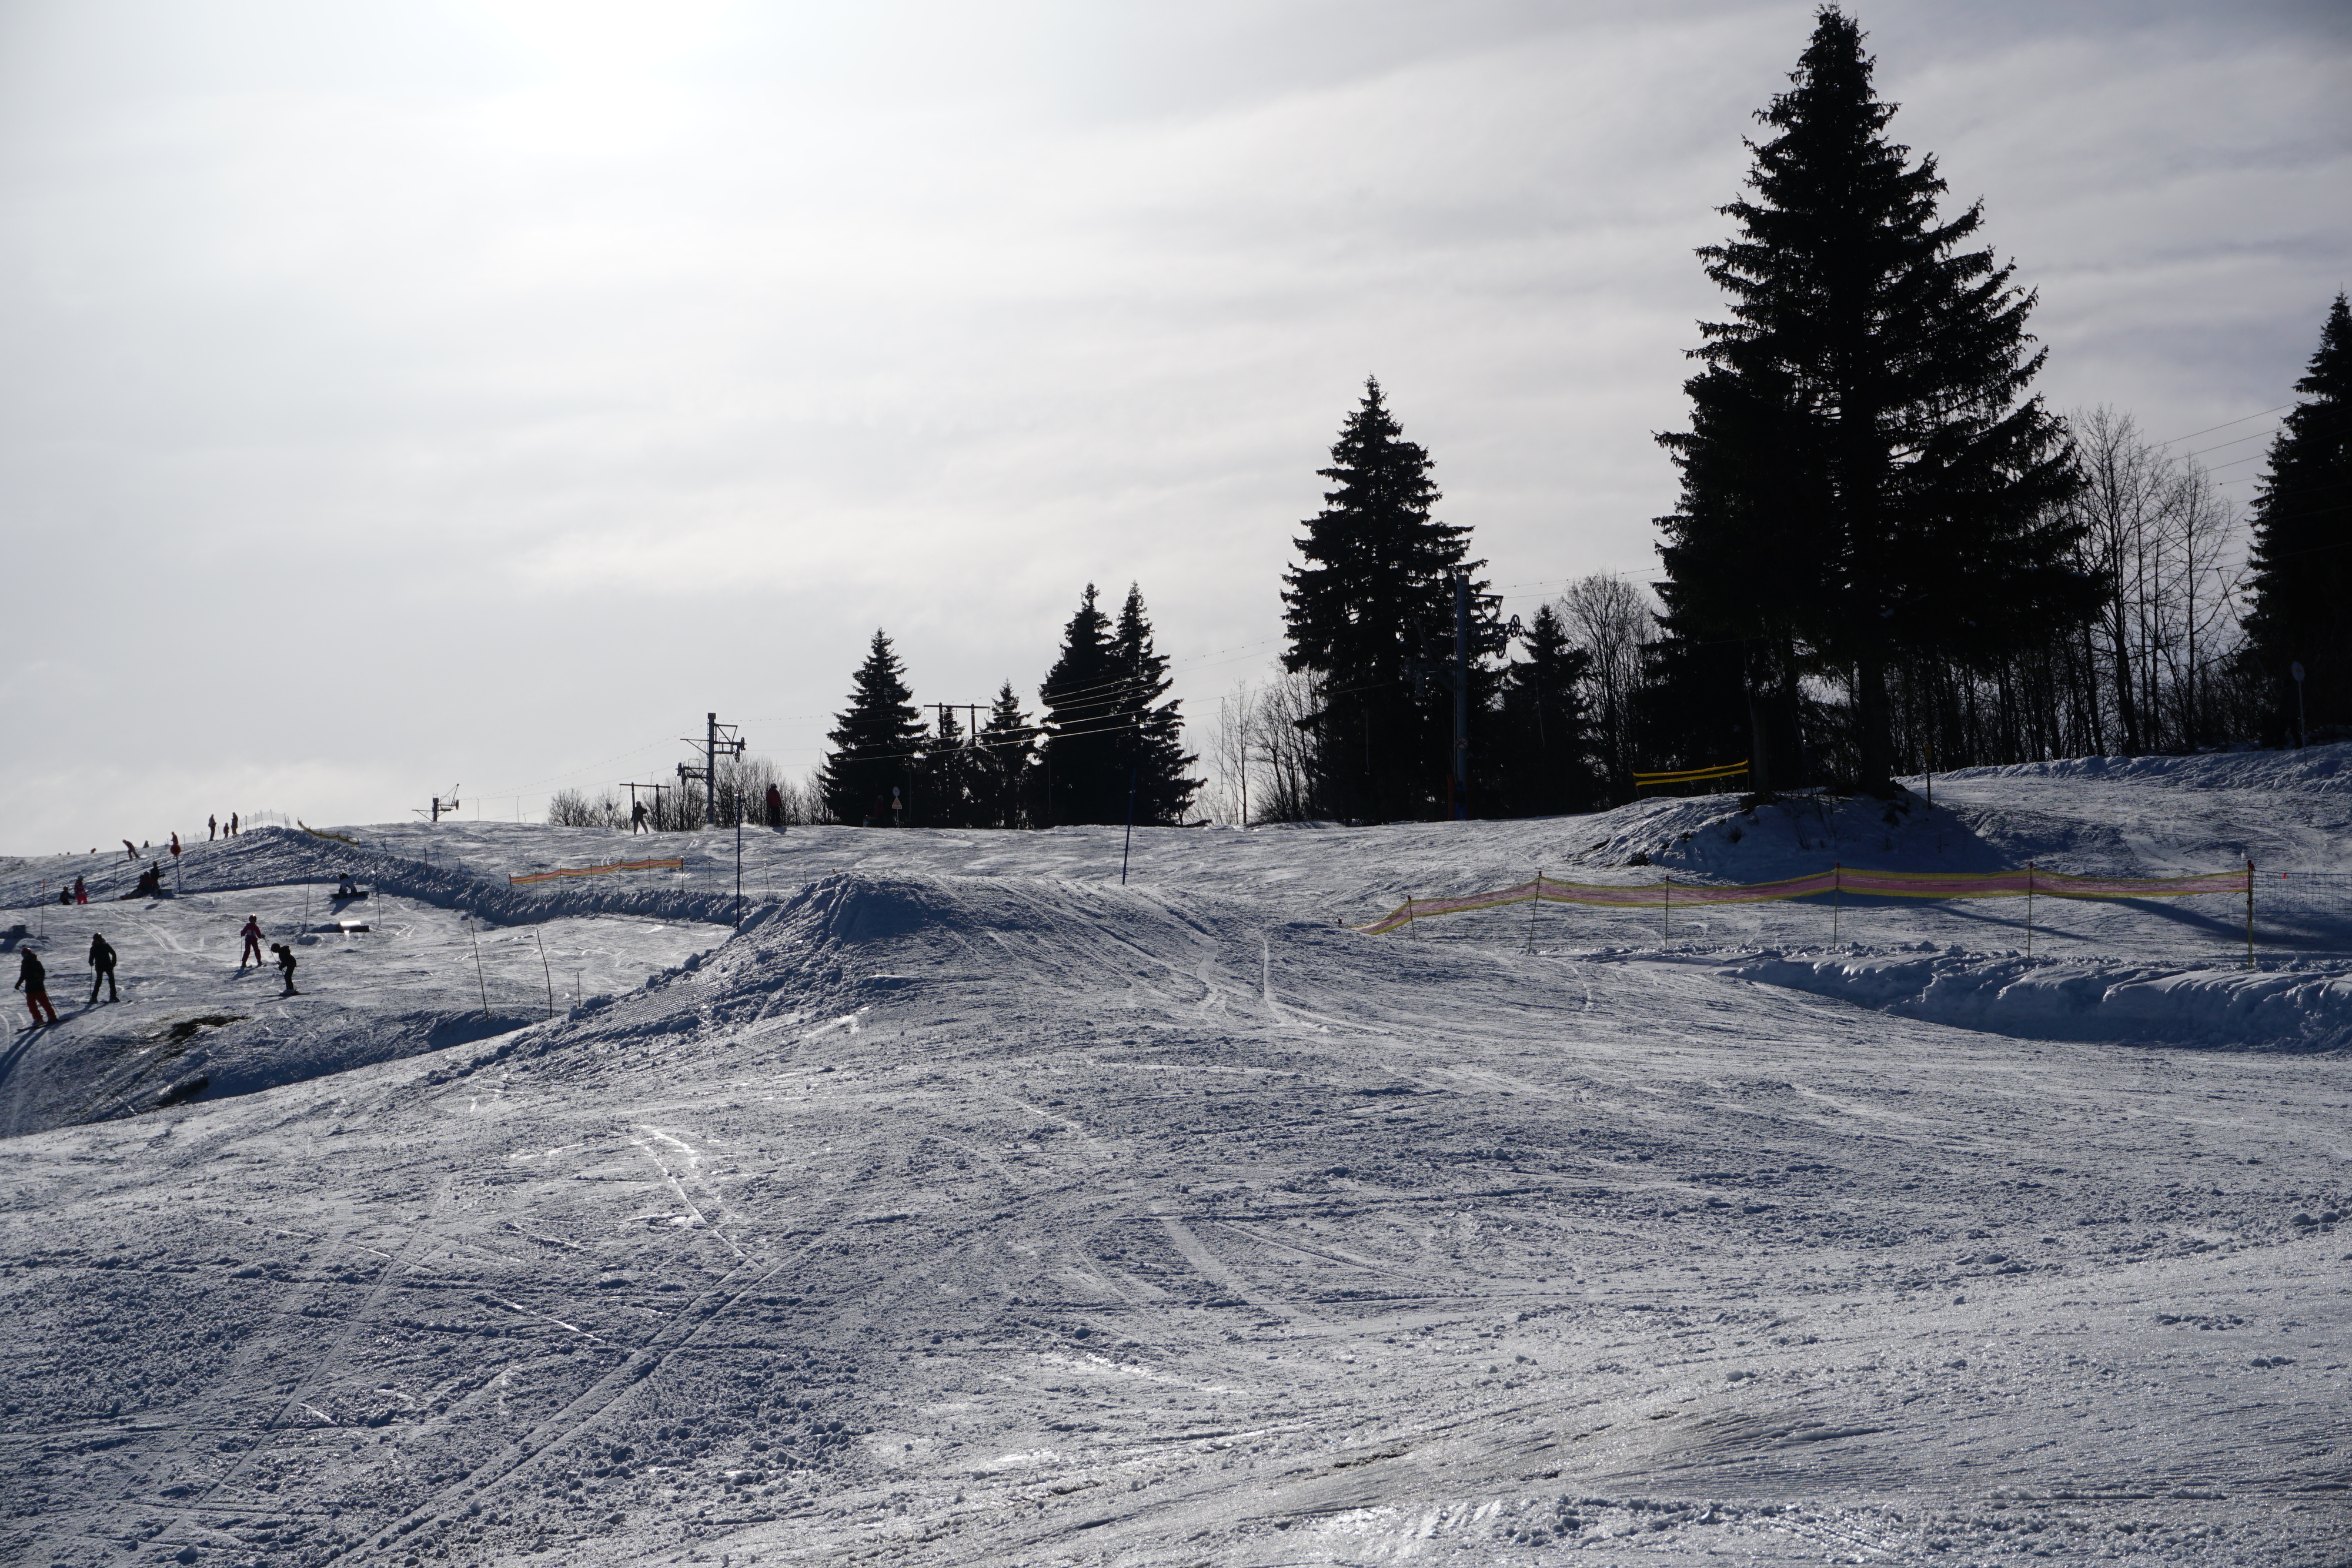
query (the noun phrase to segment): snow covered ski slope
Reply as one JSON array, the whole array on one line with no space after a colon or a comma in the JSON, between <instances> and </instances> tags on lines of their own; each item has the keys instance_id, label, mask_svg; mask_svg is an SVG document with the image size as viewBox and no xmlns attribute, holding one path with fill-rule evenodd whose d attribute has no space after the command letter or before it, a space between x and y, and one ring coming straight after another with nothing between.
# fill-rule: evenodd
<instances>
[{"instance_id":1,"label":"snow covered ski slope","mask_svg":"<svg viewBox=\"0 0 2352 1568\"><path fill-rule=\"evenodd\" d=\"M1012 834L824 830L749 839L740 933L731 834L688 838L683 878L571 880L541 903L506 875L618 857L627 836L446 823L425 869L421 831L343 829L360 845L267 833L187 862L181 899L37 912L21 895L69 861L7 869L12 919L110 923L138 1030L79 1009L71 946L47 943L65 1023L18 1040L0 1087L29 1128L5 1144L0 1559L12 1563L1438 1563L1749 1562L2332 1563L2344 1562L2352 1075L2326 912L2249 977L2199 915L2107 904L2061 910L2030 961L2002 905L1849 907L1861 944L1802 940L1813 906L1731 910L1666 942L1634 920L1510 909L1379 938L1346 927L1388 900L1551 870L1590 880L1654 875L1630 858L1755 881L1874 836L1911 864L2026 850L2061 870L2139 874L2197 868L2226 793L2268 805L2212 851L2313 873L2337 867L2352 795L2305 767L2253 784L2044 772L1936 780L1937 810L1739 815L1727 800L1653 803L1596 819L1390 829L1139 832L1132 885L1118 886L1116 831ZM233 976L241 916L299 925L298 898L349 864L381 882L383 931L306 946L299 998ZM165 1105L93 1089L135 1077L136 1052L106 1040L250 1009L183 1038L247 1076Z\"/></svg>"}]
</instances>

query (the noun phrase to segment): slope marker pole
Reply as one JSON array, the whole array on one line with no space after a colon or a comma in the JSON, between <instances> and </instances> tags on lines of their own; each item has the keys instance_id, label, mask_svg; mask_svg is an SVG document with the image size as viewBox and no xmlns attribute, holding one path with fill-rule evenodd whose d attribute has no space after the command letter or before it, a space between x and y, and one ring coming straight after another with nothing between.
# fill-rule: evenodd
<instances>
[{"instance_id":1,"label":"slope marker pole","mask_svg":"<svg viewBox=\"0 0 2352 1568\"><path fill-rule=\"evenodd\" d=\"M2253 891L2254 865L2250 858L2246 863L2246 920L2247 967L2250 971L2255 967L2253 943L2253 925L2254 895Z\"/></svg>"},{"instance_id":2,"label":"slope marker pole","mask_svg":"<svg viewBox=\"0 0 2352 1568\"><path fill-rule=\"evenodd\" d=\"M1130 787L1128 799L1125 836L1122 850L1121 885L1126 885L1128 878L1129 856L1130 851L1139 768L1130 768Z\"/></svg>"},{"instance_id":3,"label":"slope marker pole","mask_svg":"<svg viewBox=\"0 0 2352 1568\"><path fill-rule=\"evenodd\" d=\"M551 1020L554 1014L554 1005L551 980L551 969L549 966L539 927L535 925L533 929L534 940L542 959L543 974L546 977L548 998L549 1017Z\"/></svg>"},{"instance_id":4,"label":"slope marker pole","mask_svg":"<svg viewBox=\"0 0 2352 1568\"><path fill-rule=\"evenodd\" d=\"M468 927L478 970L478 985L479 988L484 1018L487 1022L489 1018L487 998L486 982L479 951L478 929L469 915Z\"/></svg>"},{"instance_id":5,"label":"slope marker pole","mask_svg":"<svg viewBox=\"0 0 2352 1568\"><path fill-rule=\"evenodd\" d=\"M1543 879L1539 867L1535 877L1535 893L1530 901L1530 914L1526 949L1530 956L1534 953L1538 915L1540 905Z\"/></svg>"},{"instance_id":6,"label":"slope marker pole","mask_svg":"<svg viewBox=\"0 0 2352 1568\"><path fill-rule=\"evenodd\" d=\"M1840 919L1842 913L1842 862L1833 862L1832 946L1837 946L1839 940Z\"/></svg>"},{"instance_id":7,"label":"slope marker pole","mask_svg":"<svg viewBox=\"0 0 2352 1568\"><path fill-rule=\"evenodd\" d=\"M2034 889L2034 863L2030 861L2028 865L2027 908L2025 929L2026 943L2025 955L2028 959L2032 957L2032 917Z\"/></svg>"},{"instance_id":8,"label":"slope marker pole","mask_svg":"<svg viewBox=\"0 0 2352 1568\"><path fill-rule=\"evenodd\" d=\"M1671 874L1665 876L1662 883L1663 936L1662 943L1671 941Z\"/></svg>"}]
</instances>

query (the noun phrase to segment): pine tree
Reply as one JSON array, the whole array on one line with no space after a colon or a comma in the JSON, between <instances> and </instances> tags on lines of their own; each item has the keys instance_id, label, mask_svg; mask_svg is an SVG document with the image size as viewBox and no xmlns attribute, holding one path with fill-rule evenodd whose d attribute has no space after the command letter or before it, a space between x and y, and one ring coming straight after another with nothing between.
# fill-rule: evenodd
<instances>
[{"instance_id":1,"label":"pine tree","mask_svg":"<svg viewBox=\"0 0 2352 1568\"><path fill-rule=\"evenodd\" d=\"M910 796L916 775L915 760L925 737L901 665L885 632L877 629L866 658L856 673L848 708L836 717L836 727L827 735L833 748L819 767L818 783L826 809L837 822L887 825L894 789ZM908 799L908 810L919 809Z\"/></svg>"},{"instance_id":2,"label":"pine tree","mask_svg":"<svg viewBox=\"0 0 2352 1568\"><path fill-rule=\"evenodd\" d=\"M1430 513L1441 496L1428 476L1432 463L1423 447L1403 439L1375 380L1368 379L1363 400L1349 417L1333 449L1324 507L1295 542L1304 561L1286 570L1286 669L1312 673L1324 704L1314 724L1318 810L1368 821L1435 816L1444 803L1451 768L1452 695L1442 674L1453 638L1452 576L1477 571L1486 563L1466 559L1469 529L1436 521Z\"/></svg>"},{"instance_id":3,"label":"pine tree","mask_svg":"<svg viewBox=\"0 0 2352 1568\"><path fill-rule=\"evenodd\" d=\"M1528 658L1510 664L1502 674L1496 764L1503 812L1514 816L1549 816L1587 809L1595 803L1595 779L1588 758L1589 741L1581 689L1591 658L1587 651L1570 643L1565 625L1550 605L1542 605L1520 638Z\"/></svg>"},{"instance_id":4,"label":"pine tree","mask_svg":"<svg viewBox=\"0 0 2352 1568\"><path fill-rule=\"evenodd\" d=\"M942 705L935 726L923 739L918 768L919 784L914 797L920 823L927 826L959 828L981 825L981 809L976 799L981 766L953 707Z\"/></svg>"},{"instance_id":5,"label":"pine tree","mask_svg":"<svg viewBox=\"0 0 2352 1568\"><path fill-rule=\"evenodd\" d=\"M1199 758L1182 750L1180 700L1161 701L1171 685L1165 658L1157 653L1153 633L1138 585L1131 584L1111 639L1112 656L1125 683L1117 711L1124 725L1113 737L1133 780L1133 821L1139 823L1179 824L1202 780L1184 777L1185 769Z\"/></svg>"},{"instance_id":6,"label":"pine tree","mask_svg":"<svg viewBox=\"0 0 2352 1568\"><path fill-rule=\"evenodd\" d=\"M1042 821L1047 825L1123 821L1127 781L1125 751L1116 743L1115 733L1126 723L1119 710L1127 683L1113 653L1110 624L1097 606L1097 590L1090 582L1064 632L1061 649L1041 688L1044 737L1040 747L1045 796Z\"/></svg>"},{"instance_id":7,"label":"pine tree","mask_svg":"<svg viewBox=\"0 0 2352 1568\"><path fill-rule=\"evenodd\" d=\"M1031 798L1037 773L1037 730L1021 706L1009 679L1002 685L979 736L980 759L975 796L979 825L1008 829L1024 826L1032 818Z\"/></svg>"},{"instance_id":8,"label":"pine tree","mask_svg":"<svg viewBox=\"0 0 2352 1568\"><path fill-rule=\"evenodd\" d=\"M1132 783L1134 820L1139 822L1178 822L1202 781L1184 777L1184 768L1197 758L1182 751L1180 702L1161 700L1171 685L1139 588L1131 585L1116 625L1098 608L1097 588L1088 583L1078 609L1066 627L1061 651L1041 690L1045 737L1040 747L1044 797L1035 814L1048 824L1122 822L1127 820Z\"/></svg>"},{"instance_id":9,"label":"pine tree","mask_svg":"<svg viewBox=\"0 0 2352 1568\"><path fill-rule=\"evenodd\" d=\"M2043 363L2025 328L2034 300L1987 251L1961 249L1981 225L1980 204L1939 223L1935 204L1947 187L1931 155L1916 162L1884 133L1895 108L1876 99L1858 25L1826 6L1786 92L1758 118L1778 134L1753 151L1752 199L1726 205L1739 237L1699 251L1709 277L1731 297L1731 321L1703 324L1690 432L1660 436L1682 472L1680 508L1663 519L1667 632L1681 643L1747 641L1755 653L1735 664L1793 689L1790 670L1831 674L1851 682L1859 782L1883 789L1893 767L1887 672L1892 660L1924 656L1980 668L2062 632L2089 613L2095 585L2064 564L2079 532L2058 510L2076 486L2063 424L2026 391ZM1725 736L1721 750L1747 751L1744 737ZM1723 661L1680 659L1691 670Z\"/></svg>"},{"instance_id":10,"label":"pine tree","mask_svg":"<svg viewBox=\"0 0 2352 1568\"><path fill-rule=\"evenodd\" d=\"M2252 508L2251 610L2245 621L2263 673L2280 695L2281 729L2291 731L2295 715L2292 664L2304 664L2303 720L2308 729L2352 725L2352 313L2340 291L2327 314L2317 349L2294 390L2304 397L2285 416L2269 449L2265 474Z\"/></svg>"}]
</instances>

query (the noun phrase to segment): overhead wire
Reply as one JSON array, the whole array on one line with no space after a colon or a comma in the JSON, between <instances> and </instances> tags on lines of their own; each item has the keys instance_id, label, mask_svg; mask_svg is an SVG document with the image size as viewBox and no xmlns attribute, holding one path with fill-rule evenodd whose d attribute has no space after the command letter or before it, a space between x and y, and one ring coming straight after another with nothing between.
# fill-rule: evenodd
<instances>
[{"instance_id":1,"label":"overhead wire","mask_svg":"<svg viewBox=\"0 0 2352 1568\"><path fill-rule=\"evenodd\" d=\"M2295 403L2290 402L2186 434L2157 443L2160 446L2166 446L2242 423L2294 407Z\"/></svg>"}]
</instances>

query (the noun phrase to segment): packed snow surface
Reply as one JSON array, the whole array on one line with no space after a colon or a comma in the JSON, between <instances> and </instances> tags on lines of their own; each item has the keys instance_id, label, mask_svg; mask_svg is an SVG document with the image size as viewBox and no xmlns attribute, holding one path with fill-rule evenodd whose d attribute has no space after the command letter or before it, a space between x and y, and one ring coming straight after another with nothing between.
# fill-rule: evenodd
<instances>
[{"instance_id":1,"label":"packed snow surface","mask_svg":"<svg viewBox=\"0 0 2352 1568\"><path fill-rule=\"evenodd\" d=\"M1935 779L1934 802L1673 800L1537 823L1137 831L1123 887L1121 833L817 830L744 835L719 832L653 838L488 823L256 833L183 857L175 898L124 901L139 865L79 855L0 864L0 894L49 966L64 1023L16 1036L0 1066L7 1127L0 1562L38 1563L1221 1563L2137 1561L2189 1564L2344 1562L2352 1071L2346 1051L2347 914L2330 901L2352 814L2343 747L2287 756L2053 765ZM1374 938L1349 929L1402 899L1524 879L1760 881L1827 864L1983 870L2032 858L2056 870L2153 876L2257 861L2256 968L2244 968L2246 910L2226 899L2041 906L1856 901L1627 914L1521 905ZM235 962L246 915L297 946L299 996ZM686 868L510 887L510 874L682 852ZM82 1006L92 930L121 950L123 1001ZM37 903L81 873L91 904ZM348 870L371 897L326 898Z\"/></svg>"}]
</instances>

